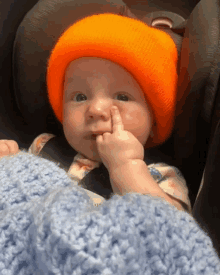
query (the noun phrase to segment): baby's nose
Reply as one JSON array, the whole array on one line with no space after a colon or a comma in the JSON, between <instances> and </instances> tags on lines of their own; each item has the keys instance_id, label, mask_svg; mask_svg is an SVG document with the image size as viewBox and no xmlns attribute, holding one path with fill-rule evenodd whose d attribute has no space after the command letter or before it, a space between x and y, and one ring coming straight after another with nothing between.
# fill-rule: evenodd
<instances>
[{"instance_id":1,"label":"baby's nose","mask_svg":"<svg viewBox=\"0 0 220 275\"><path fill-rule=\"evenodd\" d=\"M110 111L110 107L94 108L96 107L90 109L90 117L96 118L109 119L109 118L111 115Z\"/></svg>"}]
</instances>

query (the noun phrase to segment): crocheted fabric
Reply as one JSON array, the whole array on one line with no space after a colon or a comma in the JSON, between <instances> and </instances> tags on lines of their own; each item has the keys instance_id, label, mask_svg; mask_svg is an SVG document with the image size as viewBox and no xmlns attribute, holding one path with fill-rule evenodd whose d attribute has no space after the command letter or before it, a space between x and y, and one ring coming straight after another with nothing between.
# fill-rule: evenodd
<instances>
[{"instance_id":1,"label":"crocheted fabric","mask_svg":"<svg viewBox=\"0 0 220 275\"><path fill-rule=\"evenodd\" d=\"M84 189L75 185L69 175L55 163L29 153L24 150L13 156L1 157L0 162L0 275L10 275L65 275L69 274L80 275L90 275L94 274L107 275L143 275L160 274L167 275L180 274L195 275L199 274L208 275L220 274L220 261L209 237L199 226L189 214L176 208L161 198L132 193L121 196L115 195L96 208Z\"/></svg>"}]
</instances>

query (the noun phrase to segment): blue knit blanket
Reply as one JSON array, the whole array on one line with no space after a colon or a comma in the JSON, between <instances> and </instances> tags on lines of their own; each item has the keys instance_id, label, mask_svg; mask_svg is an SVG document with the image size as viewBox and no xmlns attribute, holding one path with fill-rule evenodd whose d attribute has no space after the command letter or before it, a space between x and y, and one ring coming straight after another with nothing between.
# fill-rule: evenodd
<instances>
[{"instance_id":1,"label":"blue knit blanket","mask_svg":"<svg viewBox=\"0 0 220 275\"><path fill-rule=\"evenodd\" d=\"M63 274L80 275L180 275L213 275L220 274L220 261L209 237L188 213L178 210L167 202L157 197L132 193L122 196L115 195L96 208L84 189L75 185L64 170L60 168L58 164L28 153L24 150L13 156L4 157L0 159L0 275L59 275Z\"/></svg>"}]
</instances>

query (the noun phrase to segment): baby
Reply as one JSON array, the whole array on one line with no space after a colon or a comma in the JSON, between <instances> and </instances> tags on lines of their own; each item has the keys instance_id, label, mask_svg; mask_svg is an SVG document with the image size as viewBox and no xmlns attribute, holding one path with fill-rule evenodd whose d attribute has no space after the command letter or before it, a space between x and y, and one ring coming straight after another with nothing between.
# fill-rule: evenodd
<instances>
[{"instance_id":1,"label":"baby","mask_svg":"<svg viewBox=\"0 0 220 275\"><path fill-rule=\"evenodd\" d=\"M174 170L166 169L166 177L171 180L162 185L158 184L144 161L144 149L152 147L165 141L171 134L174 117L177 76L176 72L177 52L174 42L168 35L161 31L149 27L141 21L112 14L102 14L88 17L75 23L67 29L59 39L54 48L48 61L47 76L48 98L54 112L59 121L63 124L63 128L66 139L71 146L85 159L92 163L103 163L108 170L113 192L122 195L128 192L136 192L161 197L179 209L184 211L182 202L187 203L191 210L191 206L187 196L186 187L182 186L183 180L178 178L177 174L173 177ZM19 149L16 142L2 140L0 144L0 154L4 155L17 153ZM32 145L31 149L43 144L52 137L47 135L44 142L40 142L37 138ZM173 192L167 191L171 186L177 186L176 191L182 195L172 196ZM6 144L12 150L6 151ZM78 169L73 170L76 174Z\"/></svg>"},{"instance_id":2,"label":"baby","mask_svg":"<svg viewBox=\"0 0 220 275\"><path fill-rule=\"evenodd\" d=\"M102 162L109 171L110 179L114 193L123 194L128 192L149 193L157 195L165 198L171 202L171 200L152 178L144 161L144 146L152 132L153 115L151 109L145 99L144 94L136 81L128 72L118 65L106 60L99 58L92 58L87 57L80 58L70 63L65 74L63 105L63 127L66 139L71 146L91 160Z\"/></svg>"}]
</instances>

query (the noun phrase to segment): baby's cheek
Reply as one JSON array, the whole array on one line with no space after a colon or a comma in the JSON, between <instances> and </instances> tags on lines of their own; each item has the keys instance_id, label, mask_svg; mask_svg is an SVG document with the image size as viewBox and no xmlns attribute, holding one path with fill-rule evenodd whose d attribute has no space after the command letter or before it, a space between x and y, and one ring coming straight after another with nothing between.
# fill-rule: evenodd
<instances>
[{"instance_id":1,"label":"baby's cheek","mask_svg":"<svg viewBox=\"0 0 220 275\"><path fill-rule=\"evenodd\" d=\"M131 113L127 113L122 117L122 121L124 126L124 130L129 131L136 136L137 128L138 123L139 123L137 118L135 118L135 116Z\"/></svg>"},{"instance_id":2,"label":"baby's cheek","mask_svg":"<svg viewBox=\"0 0 220 275\"><path fill-rule=\"evenodd\" d=\"M148 117L142 115L142 113L134 112L127 112L122 118L123 123L124 125L124 129L131 132L142 144L145 144L146 140L146 139L149 135L150 129L150 122L148 118Z\"/></svg>"},{"instance_id":3,"label":"baby's cheek","mask_svg":"<svg viewBox=\"0 0 220 275\"><path fill-rule=\"evenodd\" d=\"M135 123L137 119L136 120L135 112L133 111L127 111L123 113L122 114L122 122L123 120L124 124L129 125L131 125Z\"/></svg>"},{"instance_id":4,"label":"baby's cheek","mask_svg":"<svg viewBox=\"0 0 220 275\"><path fill-rule=\"evenodd\" d=\"M132 121L134 119L131 113L126 113L124 116L124 120L127 122Z\"/></svg>"},{"instance_id":5,"label":"baby's cheek","mask_svg":"<svg viewBox=\"0 0 220 275\"><path fill-rule=\"evenodd\" d=\"M84 119L84 115L82 111L75 111L72 116L72 119L76 124L81 125L83 124Z\"/></svg>"},{"instance_id":6,"label":"baby's cheek","mask_svg":"<svg viewBox=\"0 0 220 275\"><path fill-rule=\"evenodd\" d=\"M126 112L122 118L122 122L123 121L125 127L127 127L127 130L132 129L138 129L143 126L144 126L144 119L140 117L137 113L138 112L127 112L127 114Z\"/></svg>"}]
</instances>

